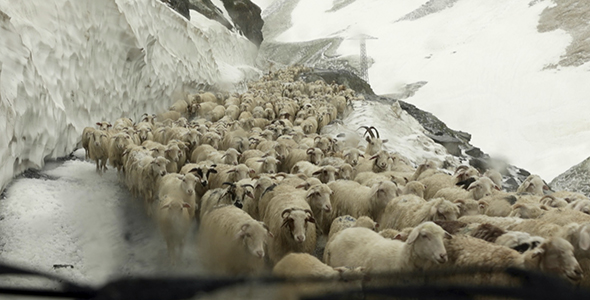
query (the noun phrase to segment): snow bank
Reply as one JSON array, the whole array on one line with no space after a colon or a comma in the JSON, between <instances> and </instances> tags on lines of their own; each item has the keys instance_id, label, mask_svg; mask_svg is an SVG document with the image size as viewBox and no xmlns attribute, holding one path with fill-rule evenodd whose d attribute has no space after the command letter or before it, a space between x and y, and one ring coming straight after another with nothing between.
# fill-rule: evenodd
<instances>
[{"instance_id":1,"label":"snow bank","mask_svg":"<svg viewBox=\"0 0 590 300\"><path fill-rule=\"evenodd\" d=\"M107 0L103 1L83 0L21 1L0 0L0 108L0 191L17 174L28 168L42 168L45 159L63 156L75 149L83 129L99 120L113 120L122 116L128 116L137 119L145 112L151 113L163 110L171 104L170 97L190 90L207 86L232 90L244 87L244 82L260 75L253 66L257 53L257 47L243 37L220 26L196 26L157 0Z\"/></svg>"}]
</instances>

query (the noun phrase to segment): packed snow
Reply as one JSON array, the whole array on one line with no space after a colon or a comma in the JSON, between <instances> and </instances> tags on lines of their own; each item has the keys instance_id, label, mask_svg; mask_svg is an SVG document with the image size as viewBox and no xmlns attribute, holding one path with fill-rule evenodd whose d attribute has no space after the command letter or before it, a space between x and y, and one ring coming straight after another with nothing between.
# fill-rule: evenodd
<instances>
[{"instance_id":1,"label":"packed snow","mask_svg":"<svg viewBox=\"0 0 590 300\"><path fill-rule=\"evenodd\" d=\"M0 0L0 114L0 186L0 190L17 174L28 168L41 168L46 160L67 155L75 149L83 128L101 120L112 120L125 115L137 120L145 112L151 113L160 111L169 106L172 94L178 96L204 87L214 87L225 90L236 90L244 87L244 83L259 76L261 72L253 66L258 49L243 36L229 31L219 24L208 22L190 22L158 0L106 1L55 0L51 1L16 1Z\"/></svg>"},{"instance_id":2,"label":"packed snow","mask_svg":"<svg viewBox=\"0 0 590 300\"><path fill-rule=\"evenodd\" d=\"M397 94L408 84L423 81L428 83L406 100L437 116L451 128L472 133L472 144L489 154L550 180L590 155L590 122L585 114L590 108L587 96L590 92L588 63L575 67L565 67L558 65L571 45L586 45L573 40L572 35L580 36L577 32L570 33L559 29L550 31L538 29L543 11L555 5L552 0L536 1L486 0L482 1L454 0L428 0L397 1L379 0L329 1L300 0L291 14L290 27L275 38L276 42L299 43L326 38L343 38L336 54L345 57L359 57L359 42L348 38L363 33L378 38L366 41L367 53L373 62L369 69L370 83L377 94ZM280 11L281 2L277 1L262 14L267 18ZM332 9L341 2L339 9Z\"/></svg>"}]
</instances>

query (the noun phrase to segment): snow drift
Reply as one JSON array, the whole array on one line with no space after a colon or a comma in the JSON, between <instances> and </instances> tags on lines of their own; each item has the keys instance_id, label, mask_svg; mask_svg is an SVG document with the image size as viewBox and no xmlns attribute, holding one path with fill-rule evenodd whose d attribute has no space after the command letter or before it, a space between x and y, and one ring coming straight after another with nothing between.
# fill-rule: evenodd
<instances>
[{"instance_id":1,"label":"snow drift","mask_svg":"<svg viewBox=\"0 0 590 300\"><path fill-rule=\"evenodd\" d=\"M83 128L98 120L113 120L124 115L137 119L145 112L158 112L168 107L172 96L205 87L233 90L259 75L259 71L253 67L257 52L256 46L240 35L229 31L220 24L196 15L190 22L158 0L107 0L103 1L85 0L16 1L0 0L0 114L0 191L17 174L28 168L42 168L44 160L62 156L71 152L76 148Z\"/></svg>"}]
</instances>

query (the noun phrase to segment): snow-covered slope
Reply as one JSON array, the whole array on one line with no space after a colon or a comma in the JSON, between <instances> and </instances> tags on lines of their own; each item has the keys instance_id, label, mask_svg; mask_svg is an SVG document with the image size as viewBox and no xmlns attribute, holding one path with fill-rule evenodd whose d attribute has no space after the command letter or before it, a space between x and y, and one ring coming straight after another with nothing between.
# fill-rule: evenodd
<instances>
[{"instance_id":1,"label":"snow-covered slope","mask_svg":"<svg viewBox=\"0 0 590 300\"><path fill-rule=\"evenodd\" d=\"M98 120L113 120L124 115L137 119L145 112L158 112L169 106L172 96L207 86L230 90L239 88L244 81L259 76L259 71L253 67L258 49L245 38L229 31L218 23L196 16L190 22L157 0L76 0L18 1L0 0L0 132L0 191L13 176L30 167L37 168L42 167L45 159L58 157L70 153L76 146L83 128Z\"/></svg>"},{"instance_id":2,"label":"snow-covered slope","mask_svg":"<svg viewBox=\"0 0 590 300\"><path fill-rule=\"evenodd\" d=\"M293 62L294 57L304 63L325 65L325 61L343 60L358 66L359 41L347 39L363 32L378 39L367 41L367 53L370 61L369 78L373 89L379 94L399 94L408 83L427 82L408 101L440 118L451 128L472 133L472 143L491 155L540 175L548 181L590 155L590 122L586 115L590 108L590 103L587 98L590 93L588 65L589 49L586 39L588 28L585 16L590 8L590 2L575 0L547 0L525 1L495 0L472 1L466 0L427 0L393 1L386 0L284 1L277 0L266 7L264 13L266 39L261 48L279 62ZM281 54L279 44L289 44L288 52Z\"/></svg>"}]
</instances>

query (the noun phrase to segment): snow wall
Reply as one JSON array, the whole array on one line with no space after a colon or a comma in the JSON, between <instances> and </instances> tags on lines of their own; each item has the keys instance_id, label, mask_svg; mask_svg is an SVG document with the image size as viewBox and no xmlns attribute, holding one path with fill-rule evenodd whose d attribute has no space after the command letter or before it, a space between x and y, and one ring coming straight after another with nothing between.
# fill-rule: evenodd
<instances>
[{"instance_id":1,"label":"snow wall","mask_svg":"<svg viewBox=\"0 0 590 300\"><path fill-rule=\"evenodd\" d=\"M0 192L12 178L28 168L42 168L44 161L69 154L77 147L83 128L101 120L112 121L125 115L138 120L144 112L155 113L166 109L171 103L171 98L205 87L227 90L239 90L245 87L245 82L256 78L261 74L254 66L257 50L256 46L242 36L229 31L224 27L199 15L187 20L158 0L72 0L20 1L0 0Z\"/></svg>"}]
</instances>

